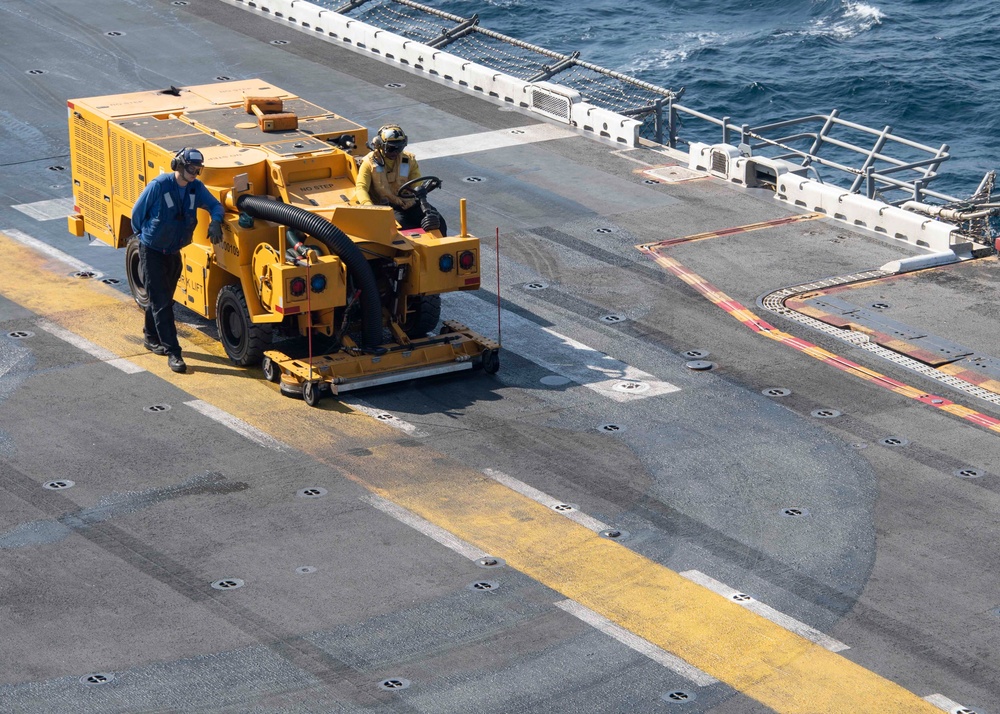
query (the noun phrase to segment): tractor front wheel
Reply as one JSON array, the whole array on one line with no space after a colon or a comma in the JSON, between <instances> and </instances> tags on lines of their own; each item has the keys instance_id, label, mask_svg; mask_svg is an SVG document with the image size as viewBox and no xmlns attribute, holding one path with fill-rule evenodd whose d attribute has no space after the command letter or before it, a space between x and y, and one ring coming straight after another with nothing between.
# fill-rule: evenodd
<instances>
[{"instance_id":1,"label":"tractor front wheel","mask_svg":"<svg viewBox=\"0 0 1000 714\"><path fill-rule=\"evenodd\" d=\"M232 362L239 366L252 366L261 362L265 350L271 343L272 328L271 324L254 324L250 318L245 296L240 285L226 285L220 290L216 305L216 316L219 338Z\"/></svg>"}]
</instances>

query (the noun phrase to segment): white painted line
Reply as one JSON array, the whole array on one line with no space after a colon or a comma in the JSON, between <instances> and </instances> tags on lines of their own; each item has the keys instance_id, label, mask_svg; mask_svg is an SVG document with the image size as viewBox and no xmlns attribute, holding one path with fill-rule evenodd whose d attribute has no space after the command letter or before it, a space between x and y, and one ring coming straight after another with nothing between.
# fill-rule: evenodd
<instances>
[{"instance_id":1,"label":"white painted line","mask_svg":"<svg viewBox=\"0 0 1000 714\"><path fill-rule=\"evenodd\" d=\"M476 560L486 557L486 553L442 528L433 524L408 510L388 500L374 494L369 494L361 498L361 500L450 549L471 560Z\"/></svg>"},{"instance_id":2,"label":"white painted line","mask_svg":"<svg viewBox=\"0 0 1000 714\"><path fill-rule=\"evenodd\" d=\"M85 271L97 273L96 269L89 265L51 246L16 229L0 229L1 232L13 239L44 254L63 262L76 271Z\"/></svg>"},{"instance_id":3,"label":"white painted line","mask_svg":"<svg viewBox=\"0 0 1000 714\"><path fill-rule=\"evenodd\" d=\"M951 714L976 714L975 710L964 706L940 694L933 694L922 698L927 702Z\"/></svg>"},{"instance_id":4,"label":"white painted line","mask_svg":"<svg viewBox=\"0 0 1000 714\"><path fill-rule=\"evenodd\" d=\"M262 447L278 451L282 451L288 448L285 444L259 429L213 405L201 400L191 400L183 403L204 415L216 421Z\"/></svg>"},{"instance_id":5,"label":"white painted line","mask_svg":"<svg viewBox=\"0 0 1000 714\"><path fill-rule=\"evenodd\" d=\"M128 374L140 373L146 370L138 365L111 352L80 336L44 319L39 319L36 323L38 327L63 340L73 345L96 358Z\"/></svg>"},{"instance_id":6,"label":"white painted line","mask_svg":"<svg viewBox=\"0 0 1000 714\"><path fill-rule=\"evenodd\" d=\"M44 221L53 220L59 218L65 218L73 212L74 204L74 200L72 196L67 198L63 198L46 200L25 204L13 205L13 208L39 221Z\"/></svg>"},{"instance_id":7,"label":"white painted line","mask_svg":"<svg viewBox=\"0 0 1000 714\"><path fill-rule=\"evenodd\" d=\"M596 532L610 529L608 525L575 509L569 510L565 508L568 504L552 497L539 490L500 471L488 468L483 471L485 475L510 489L555 511L581 525Z\"/></svg>"},{"instance_id":8,"label":"white painted line","mask_svg":"<svg viewBox=\"0 0 1000 714\"><path fill-rule=\"evenodd\" d=\"M408 151L412 151L420 162L430 159L465 154L529 144L538 142L580 136L575 132L547 124L535 124L516 128L471 134L443 139L415 143L408 146Z\"/></svg>"},{"instance_id":9,"label":"white painted line","mask_svg":"<svg viewBox=\"0 0 1000 714\"><path fill-rule=\"evenodd\" d=\"M780 612L761 602L716 580L697 570L690 570L680 573L680 575L726 598L804 638L809 640L833 652L837 652L849 649L848 645L836 640L813 628ZM737 600L733 598L739 596Z\"/></svg>"},{"instance_id":10,"label":"white painted line","mask_svg":"<svg viewBox=\"0 0 1000 714\"><path fill-rule=\"evenodd\" d=\"M700 686L709 686L718 682L715 678L624 628L616 624L599 614L572 600L568 599L554 603L557 607L574 616L652 660Z\"/></svg>"},{"instance_id":11,"label":"white painted line","mask_svg":"<svg viewBox=\"0 0 1000 714\"><path fill-rule=\"evenodd\" d=\"M415 426L399 418L392 414L376 408L361 400L350 401L340 400L341 403L355 410L363 413L389 426L399 430L415 438L419 438L428 436L428 434L420 430Z\"/></svg>"},{"instance_id":12,"label":"white painted line","mask_svg":"<svg viewBox=\"0 0 1000 714\"><path fill-rule=\"evenodd\" d=\"M503 348L615 401L627 402L679 391L679 387L657 379L652 375L622 362L548 328L544 328L508 310L502 310ZM496 312L478 298L460 293L442 295L444 314L485 335L494 335L496 331Z\"/></svg>"}]
</instances>

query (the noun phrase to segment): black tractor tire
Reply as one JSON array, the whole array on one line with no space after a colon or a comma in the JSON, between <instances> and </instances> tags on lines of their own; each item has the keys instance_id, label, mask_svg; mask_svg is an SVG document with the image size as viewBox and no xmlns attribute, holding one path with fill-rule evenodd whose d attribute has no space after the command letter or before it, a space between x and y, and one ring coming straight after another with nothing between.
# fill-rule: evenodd
<instances>
[{"instance_id":1,"label":"black tractor tire","mask_svg":"<svg viewBox=\"0 0 1000 714\"><path fill-rule=\"evenodd\" d=\"M426 336L431 333L440 321L441 311L441 298L440 294L417 296L411 299L415 304L415 309L404 327L404 331L410 339L418 339Z\"/></svg>"},{"instance_id":2,"label":"black tractor tire","mask_svg":"<svg viewBox=\"0 0 1000 714\"><path fill-rule=\"evenodd\" d=\"M140 244L138 236L132 236L127 241L125 255L125 268L130 291L132 296L139 308L145 310L149 303L149 297L144 284L139 248Z\"/></svg>"},{"instance_id":3,"label":"black tractor tire","mask_svg":"<svg viewBox=\"0 0 1000 714\"><path fill-rule=\"evenodd\" d=\"M238 366L252 366L261 363L264 352L270 345L272 336L272 324L254 324L251 320L242 288L238 285L232 284L223 287L220 291L216 304L216 317L219 337L231 361Z\"/></svg>"}]
</instances>

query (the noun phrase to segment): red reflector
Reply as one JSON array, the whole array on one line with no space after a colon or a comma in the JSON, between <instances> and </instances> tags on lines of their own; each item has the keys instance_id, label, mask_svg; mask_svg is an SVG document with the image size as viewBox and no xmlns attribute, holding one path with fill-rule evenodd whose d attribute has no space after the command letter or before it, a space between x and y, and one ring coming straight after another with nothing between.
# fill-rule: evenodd
<instances>
[{"instance_id":1,"label":"red reflector","mask_svg":"<svg viewBox=\"0 0 1000 714\"><path fill-rule=\"evenodd\" d=\"M78 206L74 204L73 209L74 213L77 214L82 214L82 212Z\"/></svg>"},{"instance_id":2,"label":"red reflector","mask_svg":"<svg viewBox=\"0 0 1000 714\"><path fill-rule=\"evenodd\" d=\"M459 256L459 265L462 270L469 270L475 265L475 255L470 251L464 251Z\"/></svg>"},{"instance_id":3,"label":"red reflector","mask_svg":"<svg viewBox=\"0 0 1000 714\"><path fill-rule=\"evenodd\" d=\"M290 285L290 291L292 296L299 297L306 293L306 281L301 277L296 277L291 280Z\"/></svg>"},{"instance_id":4,"label":"red reflector","mask_svg":"<svg viewBox=\"0 0 1000 714\"><path fill-rule=\"evenodd\" d=\"M467 278L465 281L465 285L479 285L480 283L480 278L476 277L477 278Z\"/></svg>"},{"instance_id":5,"label":"red reflector","mask_svg":"<svg viewBox=\"0 0 1000 714\"><path fill-rule=\"evenodd\" d=\"M299 313L302 307L296 306L287 308L283 308L280 304L275 306L275 311L281 314L289 315Z\"/></svg>"},{"instance_id":6,"label":"red reflector","mask_svg":"<svg viewBox=\"0 0 1000 714\"><path fill-rule=\"evenodd\" d=\"M72 101L67 101L67 104L68 108L72 109L76 107L75 106Z\"/></svg>"}]
</instances>

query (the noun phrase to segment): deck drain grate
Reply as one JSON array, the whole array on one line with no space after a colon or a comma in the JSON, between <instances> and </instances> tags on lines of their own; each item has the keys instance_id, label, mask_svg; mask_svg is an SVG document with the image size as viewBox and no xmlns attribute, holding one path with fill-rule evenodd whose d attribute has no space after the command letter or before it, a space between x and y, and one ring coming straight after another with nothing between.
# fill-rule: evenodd
<instances>
[{"instance_id":1,"label":"deck drain grate","mask_svg":"<svg viewBox=\"0 0 1000 714\"><path fill-rule=\"evenodd\" d=\"M626 320L624 316L617 314L610 314L599 317L599 320L606 323L612 324L622 322Z\"/></svg>"},{"instance_id":2,"label":"deck drain grate","mask_svg":"<svg viewBox=\"0 0 1000 714\"><path fill-rule=\"evenodd\" d=\"M243 587L245 583L242 579L236 578L226 578L215 581L211 584L211 588L219 590L231 590Z\"/></svg>"},{"instance_id":3,"label":"deck drain grate","mask_svg":"<svg viewBox=\"0 0 1000 714\"><path fill-rule=\"evenodd\" d=\"M392 82L384 84L385 88L396 89L405 88L406 85L403 83Z\"/></svg>"},{"instance_id":4,"label":"deck drain grate","mask_svg":"<svg viewBox=\"0 0 1000 714\"><path fill-rule=\"evenodd\" d=\"M870 308L878 310L887 310L892 306L888 303L882 302L874 302L869 305Z\"/></svg>"},{"instance_id":5,"label":"deck drain grate","mask_svg":"<svg viewBox=\"0 0 1000 714\"><path fill-rule=\"evenodd\" d=\"M279 39L270 41L270 44L280 46L289 44L289 40L287 40Z\"/></svg>"},{"instance_id":6,"label":"deck drain grate","mask_svg":"<svg viewBox=\"0 0 1000 714\"><path fill-rule=\"evenodd\" d=\"M324 496L328 493L327 489L320 487L309 487L298 490L297 496L305 498L318 498Z\"/></svg>"},{"instance_id":7,"label":"deck drain grate","mask_svg":"<svg viewBox=\"0 0 1000 714\"><path fill-rule=\"evenodd\" d=\"M47 71L43 69L31 69L26 71L26 73L33 75L38 75L45 74Z\"/></svg>"},{"instance_id":8,"label":"deck drain grate","mask_svg":"<svg viewBox=\"0 0 1000 714\"><path fill-rule=\"evenodd\" d=\"M546 289L548 286L548 284L541 282L531 282L524 285L524 289L532 291L538 291Z\"/></svg>"},{"instance_id":9,"label":"deck drain grate","mask_svg":"<svg viewBox=\"0 0 1000 714\"><path fill-rule=\"evenodd\" d=\"M675 690L661 695L662 700L669 703L685 703L696 699L696 693L684 690Z\"/></svg>"},{"instance_id":10,"label":"deck drain grate","mask_svg":"<svg viewBox=\"0 0 1000 714\"><path fill-rule=\"evenodd\" d=\"M380 682L378 686L383 690L394 691L406 689L410 686L410 681L402 678L388 678Z\"/></svg>"},{"instance_id":11,"label":"deck drain grate","mask_svg":"<svg viewBox=\"0 0 1000 714\"><path fill-rule=\"evenodd\" d=\"M630 536L630 532L625 530L612 528L610 529L606 529L599 532L600 536L608 539L617 540L622 540L626 539Z\"/></svg>"},{"instance_id":12,"label":"deck drain grate","mask_svg":"<svg viewBox=\"0 0 1000 714\"><path fill-rule=\"evenodd\" d=\"M108 285L117 285L121 283L121 280L114 278L109 277L107 278L103 278L99 281Z\"/></svg>"},{"instance_id":13,"label":"deck drain grate","mask_svg":"<svg viewBox=\"0 0 1000 714\"><path fill-rule=\"evenodd\" d=\"M551 506L552 510L556 511L560 513L567 513L577 511L578 509L574 504L559 503Z\"/></svg>"},{"instance_id":14,"label":"deck drain grate","mask_svg":"<svg viewBox=\"0 0 1000 714\"><path fill-rule=\"evenodd\" d=\"M486 180L482 177L476 176L469 176L463 178L463 182L474 183L484 182Z\"/></svg>"},{"instance_id":15,"label":"deck drain grate","mask_svg":"<svg viewBox=\"0 0 1000 714\"><path fill-rule=\"evenodd\" d=\"M811 412L811 416L818 418L833 418L841 416L841 412L833 409L816 409Z\"/></svg>"},{"instance_id":16,"label":"deck drain grate","mask_svg":"<svg viewBox=\"0 0 1000 714\"><path fill-rule=\"evenodd\" d=\"M637 381L621 381L612 386L612 390L617 392L630 393L635 394L644 392L649 390L649 384Z\"/></svg>"},{"instance_id":17,"label":"deck drain grate","mask_svg":"<svg viewBox=\"0 0 1000 714\"><path fill-rule=\"evenodd\" d=\"M156 404L144 408L143 410L147 412L154 413L166 412L171 410L171 406L167 404Z\"/></svg>"},{"instance_id":18,"label":"deck drain grate","mask_svg":"<svg viewBox=\"0 0 1000 714\"><path fill-rule=\"evenodd\" d=\"M744 593L739 592L731 595L729 598L735 602L742 603L748 602L753 600L752 596Z\"/></svg>"},{"instance_id":19,"label":"deck drain grate","mask_svg":"<svg viewBox=\"0 0 1000 714\"><path fill-rule=\"evenodd\" d=\"M971 468L965 468L954 471L954 475L963 478L977 478L981 476L981 473L977 469Z\"/></svg>"},{"instance_id":20,"label":"deck drain grate","mask_svg":"<svg viewBox=\"0 0 1000 714\"><path fill-rule=\"evenodd\" d=\"M109 31L104 33L106 36L113 37L118 37L125 36L125 33L120 31Z\"/></svg>"},{"instance_id":21,"label":"deck drain grate","mask_svg":"<svg viewBox=\"0 0 1000 714\"><path fill-rule=\"evenodd\" d=\"M296 568L295 572L298 574L309 574L317 572L317 568L313 566L303 566Z\"/></svg>"},{"instance_id":22,"label":"deck drain grate","mask_svg":"<svg viewBox=\"0 0 1000 714\"><path fill-rule=\"evenodd\" d=\"M77 271L71 274L73 278L74 277L80 279L92 279L98 276L98 273L88 270L80 270L82 271Z\"/></svg>"},{"instance_id":23,"label":"deck drain grate","mask_svg":"<svg viewBox=\"0 0 1000 714\"><path fill-rule=\"evenodd\" d=\"M502 567L506 565L506 561L501 558L490 556L486 556L475 560L478 567L490 569Z\"/></svg>"},{"instance_id":24,"label":"deck drain grate","mask_svg":"<svg viewBox=\"0 0 1000 714\"><path fill-rule=\"evenodd\" d=\"M660 181L653 179L645 179L644 178L643 183L647 185L653 185L658 184L661 182Z\"/></svg>"},{"instance_id":25,"label":"deck drain grate","mask_svg":"<svg viewBox=\"0 0 1000 714\"><path fill-rule=\"evenodd\" d=\"M50 490L64 490L75 486L75 482L68 479L60 479L58 480L52 480L44 483L43 488Z\"/></svg>"},{"instance_id":26,"label":"deck drain grate","mask_svg":"<svg viewBox=\"0 0 1000 714\"><path fill-rule=\"evenodd\" d=\"M115 677L114 673L104 672L99 672L86 675L80 678L80 683L87 685L100 685L107 684L113 681Z\"/></svg>"},{"instance_id":27,"label":"deck drain grate","mask_svg":"<svg viewBox=\"0 0 1000 714\"><path fill-rule=\"evenodd\" d=\"M907 446L910 442L906 439L901 437L891 436L880 440L880 443L885 446Z\"/></svg>"},{"instance_id":28,"label":"deck drain grate","mask_svg":"<svg viewBox=\"0 0 1000 714\"><path fill-rule=\"evenodd\" d=\"M595 233L602 234L613 233L614 229L607 227L599 227L593 230Z\"/></svg>"},{"instance_id":29,"label":"deck drain grate","mask_svg":"<svg viewBox=\"0 0 1000 714\"><path fill-rule=\"evenodd\" d=\"M34 336L34 333L29 331L18 330L7 333L7 337L14 339L26 339Z\"/></svg>"},{"instance_id":30,"label":"deck drain grate","mask_svg":"<svg viewBox=\"0 0 1000 714\"><path fill-rule=\"evenodd\" d=\"M706 350L698 349L691 349L683 353L683 356L689 359L696 360L704 360L710 356L710 352Z\"/></svg>"},{"instance_id":31,"label":"deck drain grate","mask_svg":"<svg viewBox=\"0 0 1000 714\"><path fill-rule=\"evenodd\" d=\"M598 430L608 433L620 433L624 431L624 427L620 425L612 423L608 423L597 426Z\"/></svg>"},{"instance_id":32,"label":"deck drain grate","mask_svg":"<svg viewBox=\"0 0 1000 714\"><path fill-rule=\"evenodd\" d=\"M810 515L808 509L799 507L789 507L781 510L780 514L784 517L793 518L798 518L805 517Z\"/></svg>"},{"instance_id":33,"label":"deck drain grate","mask_svg":"<svg viewBox=\"0 0 1000 714\"><path fill-rule=\"evenodd\" d=\"M784 388L769 388L762 390L762 394L766 396L775 397L783 397L791 395L791 390Z\"/></svg>"},{"instance_id":34,"label":"deck drain grate","mask_svg":"<svg viewBox=\"0 0 1000 714\"><path fill-rule=\"evenodd\" d=\"M714 362L703 360L694 360L686 363L686 368L697 371L705 371L712 370L715 366Z\"/></svg>"},{"instance_id":35,"label":"deck drain grate","mask_svg":"<svg viewBox=\"0 0 1000 714\"><path fill-rule=\"evenodd\" d=\"M66 169L66 167L61 165L54 165L48 167L47 166L48 170L58 172L67 170Z\"/></svg>"},{"instance_id":36,"label":"deck drain grate","mask_svg":"<svg viewBox=\"0 0 1000 714\"><path fill-rule=\"evenodd\" d=\"M490 592L499 588L499 583L495 581L476 581L467 586L467 589L477 592Z\"/></svg>"}]
</instances>

